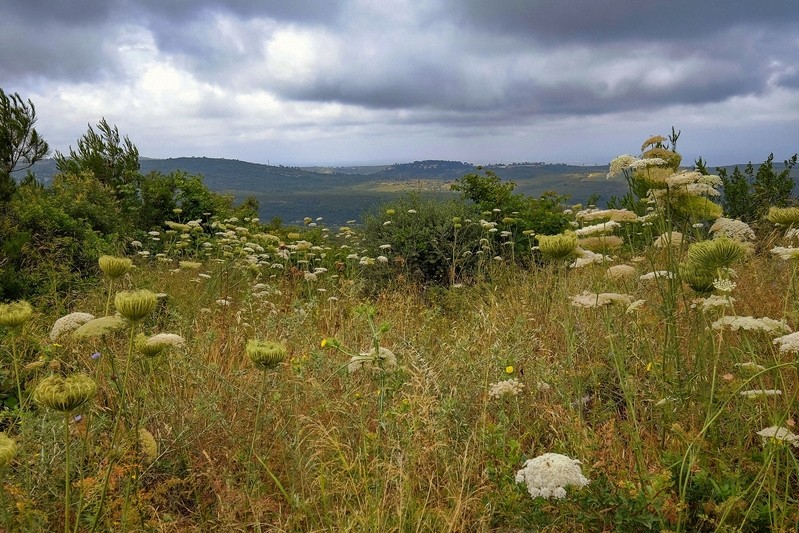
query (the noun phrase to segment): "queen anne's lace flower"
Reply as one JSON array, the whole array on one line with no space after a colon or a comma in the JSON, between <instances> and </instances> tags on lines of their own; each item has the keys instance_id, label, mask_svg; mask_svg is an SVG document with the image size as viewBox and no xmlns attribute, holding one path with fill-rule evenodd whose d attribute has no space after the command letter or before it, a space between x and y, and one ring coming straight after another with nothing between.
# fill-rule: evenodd
<instances>
[{"instance_id":1,"label":"queen anne's lace flower","mask_svg":"<svg viewBox=\"0 0 799 533\"><path fill-rule=\"evenodd\" d=\"M743 330L748 331L758 331L769 334L781 334L788 333L790 329L786 322L782 320L777 320L766 317L760 318L755 318L751 316L725 316L715 321L712 325L713 329L719 330L724 329L729 329L733 331Z\"/></svg>"},{"instance_id":2,"label":"queen anne's lace flower","mask_svg":"<svg viewBox=\"0 0 799 533\"><path fill-rule=\"evenodd\" d=\"M799 259L799 248L793 247L776 247L770 250L772 254L778 255L781 259L786 260L792 260Z\"/></svg>"},{"instance_id":3,"label":"queen anne's lace flower","mask_svg":"<svg viewBox=\"0 0 799 533\"><path fill-rule=\"evenodd\" d=\"M799 353L799 332L796 332L773 339L773 343L779 346L781 352L786 352Z\"/></svg>"},{"instance_id":4,"label":"queen anne's lace flower","mask_svg":"<svg viewBox=\"0 0 799 533\"><path fill-rule=\"evenodd\" d=\"M755 239L755 234L751 227L747 224L739 220L720 217L713 224L709 230L715 237L722 236L741 242L749 241Z\"/></svg>"},{"instance_id":5,"label":"queen anne's lace flower","mask_svg":"<svg viewBox=\"0 0 799 533\"><path fill-rule=\"evenodd\" d=\"M526 461L523 468L516 473L515 479L517 483L525 483L531 496L535 498L540 497L561 499L566 496L566 487L571 486L582 487L588 485L589 481L582 473L579 460L575 460L561 454L551 453L547 453Z\"/></svg>"},{"instance_id":6,"label":"queen anne's lace flower","mask_svg":"<svg viewBox=\"0 0 799 533\"><path fill-rule=\"evenodd\" d=\"M629 306L633 302L633 298L629 295L616 293L592 293L585 290L582 294L573 296L570 298L572 305L577 307L590 308L614 304L620 304L625 306Z\"/></svg>"},{"instance_id":7,"label":"queen anne's lace flower","mask_svg":"<svg viewBox=\"0 0 799 533\"><path fill-rule=\"evenodd\" d=\"M524 384L515 378L510 379L497 382L490 385L488 396L491 398L495 398L497 399L507 395L517 396L524 388Z\"/></svg>"},{"instance_id":8,"label":"queen anne's lace flower","mask_svg":"<svg viewBox=\"0 0 799 533\"><path fill-rule=\"evenodd\" d=\"M771 441L778 441L787 443L799 448L799 437L786 428L777 426L770 426L772 427L765 428L757 432L759 436L763 437L764 443Z\"/></svg>"},{"instance_id":9,"label":"queen anne's lace flower","mask_svg":"<svg viewBox=\"0 0 799 533\"><path fill-rule=\"evenodd\" d=\"M396 355L390 350L380 346L378 350L373 349L368 352L363 352L356 356L352 356L348 366L348 372L353 373L361 369L371 369L375 370L382 369L386 371L393 371L397 365Z\"/></svg>"},{"instance_id":10,"label":"queen anne's lace flower","mask_svg":"<svg viewBox=\"0 0 799 533\"><path fill-rule=\"evenodd\" d=\"M84 324L95 318L92 314L80 312L73 312L56 320L50 332L49 336L52 341L57 340L61 335L75 330Z\"/></svg>"}]
</instances>

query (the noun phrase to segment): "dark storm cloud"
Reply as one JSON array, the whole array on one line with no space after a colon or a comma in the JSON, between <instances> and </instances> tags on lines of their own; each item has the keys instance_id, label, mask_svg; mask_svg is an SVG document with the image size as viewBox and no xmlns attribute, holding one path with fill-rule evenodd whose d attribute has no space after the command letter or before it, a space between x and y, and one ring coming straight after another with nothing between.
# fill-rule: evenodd
<instances>
[{"instance_id":1,"label":"dark storm cloud","mask_svg":"<svg viewBox=\"0 0 799 533\"><path fill-rule=\"evenodd\" d=\"M749 28L756 27L779 31L793 27L799 15L799 3L792 0L777 0L757 3L750 0L730 0L722 2L687 0L675 0L667 2L616 0L580 0L558 1L528 0L444 0L454 19L473 31L495 32L503 35L512 34L550 44L561 44L565 42L598 43L637 40L669 41L706 35L731 27Z\"/></svg>"},{"instance_id":2,"label":"dark storm cloud","mask_svg":"<svg viewBox=\"0 0 799 533\"><path fill-rule=\"evenodd\" d=\"M51 109L90 121L110 107L122 120L146 123L158 134L158 120L169 120L174 135L195 138L208 126L218 138L240 139L273 127L279 136L290 130L305 139L316 130L322 139L336 130L381 131L381 135L393 135L394 130L447 132L453 136L525 130L542 123L614 120L623 112L645 118L682 109L698 122L718 120L744 101L757 121L795 109L799 82L799 39L793 26L799 18L799 3L794 0L704 2L692 0L634 2L629 0L395 0L389 3L368 0L22 0L5 2L0 21L0 82L5 90L34 93L40 110L50 101ZM93 101L81 100L89 92Z\"/></svg>"},{"instance_id":3,"label":"dark storm cloud","mask_svg":"<svg viewBox=\"0 0 799 533\"><path fill-rule=\"evenodd\" d=\"M115 64L118 33L126 25L142 25L150 30L159 48L169 53L182 54L198 63L214 65L214 54L220 64L236 61L236 57L220 57L219 44L209 40L209 35L194 31L196 22L206 20L216 14L223 14L244 20L253 17L262 17L285 22L315 24L335 18L343 2L331 1L295 0L288 2L277 0L254 2L246 0L179 0L175 1L151 0L145 1L123 0L78 0L72 1L27 0L4 4L0 25L0 78L9 79L24 76L93 81L104 76L120 74Z\"/></svg>"}]
</instances>

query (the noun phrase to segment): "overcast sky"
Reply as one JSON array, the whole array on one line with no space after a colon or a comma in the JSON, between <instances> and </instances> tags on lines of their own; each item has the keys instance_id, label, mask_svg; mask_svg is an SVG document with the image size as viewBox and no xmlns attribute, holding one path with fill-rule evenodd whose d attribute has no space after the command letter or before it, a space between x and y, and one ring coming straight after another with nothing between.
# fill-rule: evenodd
<instances>
[{"instance_id":1,"label":"overcast sky","mask_svg":"<svg viewBox=\"0 0 799 533\"><path fill-rule=\"evenodd\" d=\"M701 155L712 165L761 161L772 151L781 162L799 149L799 1L787 0L291 0L0 0L0 88L32 100L39 115L38 130L54 149L63 152L103 116L130 137L144 157L210 156L284 165L387 163L429 159L448 159L477 163L536 161L604 164L623 152L637 154L644 139L654 134L668 135L672 125L683 131L677 147L688 164Z\"/></svg>"}]
</instances>

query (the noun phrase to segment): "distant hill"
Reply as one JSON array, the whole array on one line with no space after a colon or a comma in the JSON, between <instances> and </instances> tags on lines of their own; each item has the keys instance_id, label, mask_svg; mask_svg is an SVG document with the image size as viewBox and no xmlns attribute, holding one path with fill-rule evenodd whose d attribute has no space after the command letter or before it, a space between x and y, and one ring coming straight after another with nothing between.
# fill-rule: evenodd
<instances>
[{"instance_id":1,"label":"distant hill","mask_svg":"<svg viewBox=\"0 0 799 533\"><path fill-rule=\"evenodd\" d=\"M333 167L291 167L266 165L228 159L200 157L183 157L164 159L141 158L141 173L157 172L168 173L178 170L203 177L206 184L213 191L232 194L238 202L249 196L255 196L260 202L262 219L280 218L286 223L297 223L307 216L324 217L329 224L343 224L346 220L359 219L364 212L402 192L415 192L442 197L451 196L450 185L465 174L481 171L478 166L465 162L430 160L384 165ZM624 178L606 179L607 165L585 166L537 162L533 163L493 164L484 166L502 178L517 183L516 191L536 197L549 190L569 196L570 203L584 203L591 194L600 194L600 206L614 195L621 196L628 191ZM32 169L39 179L47 183L56 172L54 160L38 162ZM799 169L795 168L793 174L795 179L799 177Z\"/></svg>"}]
</instances>

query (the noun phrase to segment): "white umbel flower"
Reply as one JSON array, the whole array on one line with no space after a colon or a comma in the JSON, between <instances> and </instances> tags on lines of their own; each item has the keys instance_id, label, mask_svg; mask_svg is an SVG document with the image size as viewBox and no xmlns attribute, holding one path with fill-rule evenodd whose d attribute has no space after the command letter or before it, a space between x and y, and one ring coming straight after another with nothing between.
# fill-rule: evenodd
<instances>
[{"instance_id":1,"label":"white umbel flower","mask_svg":"<svg viewBox=\"0 0 799 533\"><path fill-rule=\"evenodd\" d=\"M795 332L774 339L772 344L779 345L780 352L788 352L799 353L799 332Z\"/></svg>"},{"instance_id":2,"label":"white umbel flower","mask_svg":"<svg viewBox=\"0 0 799 533\"><path fill-rule=\"evenodd\" d=\"M49 335L51 340L54 341L64 334L73 331L84 324L95 318L92 314L80 312L73 312L56 320Z\"/></svg>"},{"instance_id":3,"label":"white umbel flower","mask_svg":"<svg viewBox=\"0 0 799 533\"><path fill-rule=\"evenodd\" d=\"M531 496L535 498L539 497L561 499L566 496L566 487L571 486L582 487L588 485L589 481L582 473L579 460L572 459L565 455L554 453L546 453L535 458L527 460L521 470L517 471L515 479L517 483L525 483Z\"/></svg>"},{"instance_id":4,"label":"white umbel flower","mask_svg":"<svg viewBox=\"0 0 799 533\"><path fill-rule=\"evenodd\" d=\"M787 443L799 448L799 437L786 428L775 426L770 426L772 427L765 428L757 432L759 436L763 437L764 443L771 441L778 441Z\"/></svg>"}]
</instances>

